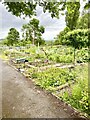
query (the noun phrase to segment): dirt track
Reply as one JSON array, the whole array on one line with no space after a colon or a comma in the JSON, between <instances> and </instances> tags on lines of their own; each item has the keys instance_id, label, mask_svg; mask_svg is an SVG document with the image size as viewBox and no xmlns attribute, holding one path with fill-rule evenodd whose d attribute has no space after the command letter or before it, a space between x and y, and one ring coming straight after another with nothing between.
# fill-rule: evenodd
<instances>
[{"instance_id":1,"label":"dirt track","mask_svg":"<svg viewBox=\"0 0 90 120\"><path fill-rule=\"evenodd\" d=\"M31 81L27 79L20 73L15 70L11 67L9 66L5 63L0 60L0 64L3 64L0 66L0 70L2 66L2 70L0 72L0 76L2 73L2 117L5 118L70 118L70 113L65 111L64 108L55 97L39 88L34 85Z\"/></svg>"}]
</instances>

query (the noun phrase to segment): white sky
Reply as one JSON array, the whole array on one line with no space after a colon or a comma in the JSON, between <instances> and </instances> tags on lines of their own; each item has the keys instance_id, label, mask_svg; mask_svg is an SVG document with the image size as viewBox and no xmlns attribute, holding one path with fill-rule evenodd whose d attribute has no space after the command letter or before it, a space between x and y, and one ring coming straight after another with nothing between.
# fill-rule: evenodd
<instances>
[{"instance_id":1,"label":"white sky","mask_svg":"<svg viewBox=\"0 0 90 120\"><path fill-rule=\"evenodd\" d=\"M49 13L43 13L42 9L43 8L39 7L37 9L37 19L41 20L40 21L40 24L44 26L45 28L45 33L43 34L43 38L47 40L52 40L60 31L64 29L65 25L65 17L63 16L59 19L54 18L52 19ZM27 17L25 20L20 18L13 15L9 12L8 12L2 3L0 3L0 25L1 23L0 27L1 25L0 30L0 39L3 38L5 38L7 36L8 32L11 27L15 27L21 34L21 29L22 25L29 22L29 20Z\"/></svg>"},{"instance_id":2,"label":"white sky","mask_svg":"<svg viewBox=\"0 0 90 120\"><path fill-rule=\"evenodd\" d=\"M45 33L43 34L43 38L46 40L51 40L55 37L56 37L57 34L64 29L66 25L65 22L65 16L60 16L60 19L53 18L53 20L51 17L49 13L47 12L48 13L43 13L43 11L41 7L38 7L37 10L37 16L36 18L40 20L40 24L44 26L45 28ZM2 3L0 1L0 27L1 25L0 30L0 39L5 38L7 35L10 28L15 27L20 33L21 35L21 29L22 25L28 23L30 19L28 18L24 19L26 20L20 18L13 15L9 12L8 12ZM81 3L82 5L82 2Z\"/></svg>"}]
</instances>

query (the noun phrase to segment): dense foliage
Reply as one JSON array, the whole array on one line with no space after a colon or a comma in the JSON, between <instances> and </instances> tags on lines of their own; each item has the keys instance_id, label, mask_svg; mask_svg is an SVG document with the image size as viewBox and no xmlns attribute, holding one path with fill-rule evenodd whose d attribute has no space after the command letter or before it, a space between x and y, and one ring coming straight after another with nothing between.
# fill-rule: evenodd
<instances>
[{"instance_id":1,"label":"dense foliage","mask_svg":"<svg viewBox=\"0 0 90 120\"><path fill-rule=\"evenodd\" d=\"M4 5L7 7L5 8L9 10L8 11L12 13L13 15L21 17L22 15L32 17L34 15L36 15L36 8L38 5L42 7L43 8L43 12L47 12L48 11L51 15L52 19L54 17L59 18L60 13L62 14L63 11L68 8L68 7L70 7L70 8L72 12L74 10L72 9L71 8L73 6L69 5L71 6L68 6L68 3L72 4L71 3L71 2L63 1L58 1L56 0L52 1L54 0L50 1L46 1L42 0L44 1L38 0L40 1L36 0L32 1L18 2L19 1L13 2L9 2L6 0L4 1ZM90 3L88 2L87 1L84 7L85 9L89 9L90 7ZM79 9L79 5L76 10L76 5L79 3L78 1L77 4L75 3L75 11ZM72 3L74 4L74 2L72 2ZM86 0L82 0L84 1ZM76 16L75 18L77 18ZM78 17L78 14L77 15Z\"/></svg>"},{"instance_id":2,"label":"dense foliage","mask_svg":"<svg viewBox=\"0 0 90 120\"><path fill-rule=\"evenodd\" d=\"M89 107L90 103L90 100L88 94L88 66L86 65L87 66L83 65L85 66L79 66L76 68L75 69L77 76L77 81L76 79L77 82L73 85L71 87L71 92L67 91L64 92L62 96L62 94L59 95L60 97L61 98L65 101L72 105L74 107L84 112L85 112L90 115L90 107L89 109L90 105Z\"/></svg>"},{"instance_id":3,"label":"dense foliage","mask_svg":"<svg viewBox=\"0 0 90 120\"><path fill-rule=\"evenodd\" d=\"M13 46L15 44L20 40L19 35L19 33L15 28L11 28L8 33L8 35L5 41L5 44L9 46L9 45Z\"/></svg>"},{"instance_id":4,"label":"dense foliage","mask_svg":"<svg viewBox=\"0 0 90 120\"><path fill-rule=\"evenodd\" d=\"M55 68L49 68L48 70L41 72L38 73L38 72L32 74L32 78L34 78L36 83L42 87L48 89L49 89L50 86L50 88L53 87L59 86L66 83L67 82L76 80L75 79L75 75L74 71L71 71L70 73L69 69L65 69Z\"/></svg>"},{"instance_id":5,"label":"dense foliage","mask_svg":"<svg viewBox=\"0 0 90 120\"><path fill-rule=\"evenodd\" d=\"M60 45L58 44L62 45L63 43L64 35L68 33L70 30L70 28L69 27L65 27L64 30L59 33L55 39L54 45L55 44L56 45Z\"/></svg>"},{"instance_id":6,"label":"dense foliage","mask_svg":"<svg viewBox=\"0 0 90 120\"><path fill-rule=\"evenodd\" d=\"M23 39L27 41L31 41L33 43L31 44L36 44L36 46L39 42L39 44L43 44L44 42L44 41L41 36L42 36L43 32L44 34L45 28L44 27L39 25L39 20L38 20L34 18L27 24L24 24L22 27L23 34L22 35Z\"/></svg>"},{"instance_id":7,"label":"dense foliage","mask_svg":"<svg viewBox=\"0 0 90 120\"><path fill-rule=\"evenodd\" d=\"M60 11L65 9L65 4L67 3L60 1L62 2L57 1L59 2L55 1L50 1L52 2L48 1L38 1L36 0L32 1L20 2L16 1L18 2L7 2L7 0L5 0L4 4L10 13L11 11L13 15L21 17L22 15L32 17L34 15L36 15L36 6L38 6L38 5L42 7L43 8L43 12L49 11L47 12L51 13L52 18L53 17L57 17L58 19ZM61 4L61 9L60 7Z\"/></svg>"},{"instance_id":8,"label":"dense foliage","mask_svg":"<svg viewBox=\"0 0 90 120\"><path fill-rule=\"evenodd\" d=\"M75 29L79 15L80 11L79 13L80 6L80 2L67 2L67 6L66 4L67 8L65 20L66 22L66 26L69 27L70 31L71 30Z\"/></svg>"},{"instance_id":9,"label":"dense foliage","mask_svg":"<svg viewBox=\"0 0 90 120\"><path fill-rule=\"evenodd\" d=\"M87 43L89 42L88 39L88 35L90 34L90 30L88 29L76 29L78 30L74 30L70 32L69 32L65 35L63 40L63 44L70 45L76 48L80 48L79 49L83 47L88 47L89 44Z\"/></svg>"},{"instance_id":10,"label":"dense foliage","mask_svg":"<svg viewBox=\"0 0 90 120\"><path fill-rule=\"evenodd\" d=\"M89 25L89 19L90 13L83 13L83 15L79 18L77 22L76 29L88 29Z\"/></svg>"},{"instance_id":11,"label":"dense foliage","mask_svg":"<svg viewBox=\"0 0 90 120\"><path fill-rule=\"evenodd\" d=\"M60 33L58 36L56 41L55 42L55 43L65 45L69 45L79 49L83 47L88 47L89 43L88 37L90 33L90 30L88 29L78 29L71 31L69 31L70 30L66 29ZM67 31L66 30L68 30L68 33Z\"/></svg>"}]
</instances>

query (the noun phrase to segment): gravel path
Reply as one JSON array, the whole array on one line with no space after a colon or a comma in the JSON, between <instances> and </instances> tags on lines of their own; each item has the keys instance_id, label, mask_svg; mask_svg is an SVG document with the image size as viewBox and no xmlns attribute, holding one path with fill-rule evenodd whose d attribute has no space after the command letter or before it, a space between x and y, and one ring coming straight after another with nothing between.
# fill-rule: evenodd
<instances>
[{"instance_id":1,"label":"gravel path","mask_svg":"<svg viewBox=\"0 0 90 120\"><path fill-rule=\"evenodd\" d=\"M48 93L45 91L36 86L35 86L33 82L25 78L22 74L18 72L1 60L0 61L0 69L3 69L0 72L0 76L2 76L2 117L5 118L70 118L70 113L69 115L68 111L64 110L64 106L61 105L58 99L49 93Z\"/></svg>"}]
</instances>

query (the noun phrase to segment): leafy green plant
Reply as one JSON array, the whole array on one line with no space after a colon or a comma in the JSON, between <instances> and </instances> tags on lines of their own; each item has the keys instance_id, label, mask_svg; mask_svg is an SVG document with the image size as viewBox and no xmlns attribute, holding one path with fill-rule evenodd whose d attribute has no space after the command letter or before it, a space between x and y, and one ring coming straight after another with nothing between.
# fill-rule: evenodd
<instances>
[{"instance_id":1,"label":"leafy green plant","mask_svg":"<svg viewBox=\"0 0 90 120\"><path fill-rule=\"evenodd\" d=\"M65 101L72 105L74 107L82 111L82 112L86 112L89 116L90 114L90 107L89 109L90 102L88 94L88 70L87 66L80 66L76 68L77 79L76 80L77 82L72 86L71 87L71 93L70 93L67 91L64 92L62 96L59 97L61 98Z\"/></svg>"},{"instance_id":2,"label":"leafy green plant","mask_svg":"<svg viewBox=\"0 0 90 120\"><path fill-rule=\"evenodd\" d=\"M49 68L49 69L42 72L37 72L32 74L32 78L34 78L36 83L37 84L44 88L48 89L50 86L53 87L59 86L66 83L67 82L75 80L75 74L73 70L72 69L71 73L69 73L69 69L65 69L55 68Z\"/></svg>"},{"instance_id":3,"label":"leafy green plant","mask_svg":"<svg viewBox=\"0 0 90 120\"><path fill-rule=\"evenodd\" d=\"M89 29L76 29L78 30L74 30L67 33L64 37L63 44L70 45L76 48L80 48L79 49L83 47L87 47L88 45L88 39Z\"/></svg>"}]
</instances>

